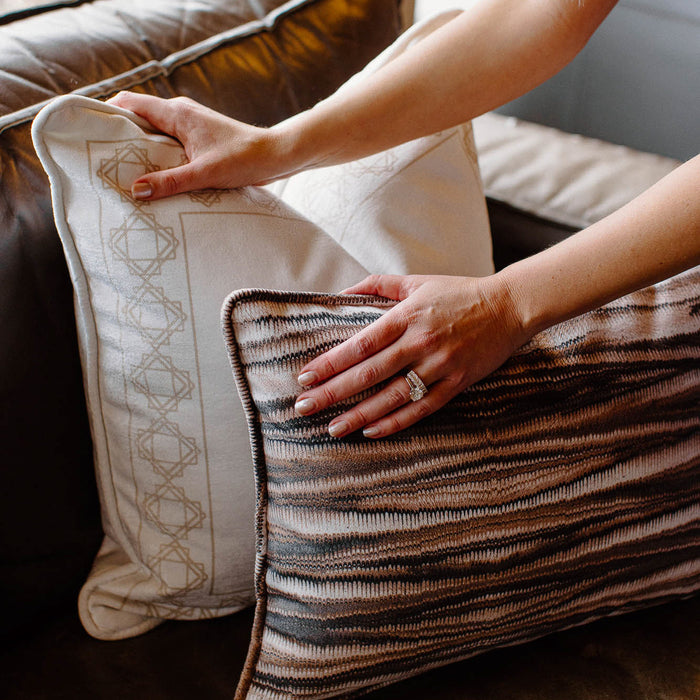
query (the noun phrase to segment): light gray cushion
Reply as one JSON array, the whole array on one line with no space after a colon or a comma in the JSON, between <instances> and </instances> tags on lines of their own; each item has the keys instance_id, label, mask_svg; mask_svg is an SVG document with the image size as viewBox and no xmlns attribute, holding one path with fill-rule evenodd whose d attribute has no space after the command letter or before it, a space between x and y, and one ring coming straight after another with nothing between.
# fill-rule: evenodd
<instances>
[{"instance_id":1,"label":"light gray cushion","mask_svg":"<svg viewBox=\"0 0 700 700\"><path fill-rule=\"evenodd\" d=\"M465 268L476 275L491 271L490 240L478 170L469 125L392 149L376 157L334 168L337 177L384 162L370 192L330 190L322 200L341 228L352 216L363 222L348 240L335 241L311 221L263 188L197 192L153 202L136 202L130 195L130 183L143 172L171 167L186 157L180 145L124 111L84 97L68 96L49 105L34 122L34 140L52 184L54 212L74 284L83 364L106 539L80 598L81 620L92 635L110 640L143 632L166 618L194 619L233 612L252 601L253 537L253 486L245 422L227 378L226 357L219 333L219 308L231 287L254 286L332 292L357 282L371 272L453 272ZM418 197L427 212L449 205L456 214L435 228L420 228L391 213ZM433 173L441 187L415 191Z\"/></svg>"}]
</instances>

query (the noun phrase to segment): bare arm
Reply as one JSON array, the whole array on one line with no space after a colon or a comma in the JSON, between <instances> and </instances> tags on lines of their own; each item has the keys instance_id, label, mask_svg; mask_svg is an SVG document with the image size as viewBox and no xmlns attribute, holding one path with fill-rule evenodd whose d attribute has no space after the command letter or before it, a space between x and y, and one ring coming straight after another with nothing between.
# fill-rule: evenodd
<instances>
[{"instance_id":1,"label":"bare arm","mask_svg":"<svg viewBox=\"0 0 700 700\"><path fill-rule=\"evenodd\" d=\"M347 291L383 295L401 302L354 338L307 364L299 380L306 389L297 403L299 413L310 414L390 379L386 387L332 421L328 430L337 437L362 428L368 437L381 437L402 429L440 408L461 390L490 373L538 331L700 262L700 158L685 164L626 207L558 245L487 278L424 276L373 276ZM235 122L187 101L166 101L144 96L122 95L115 102L136 112L183 141L191 162L187 166L145 176L135 183L150 187L154 197L205 187L232 187L269 180L304 168L350 160L459 123L526 92L559 70L576 54L614 5L616 0L478 0L468 10L360 84L271 129L260 129ZM413 368L430 388L427 397L411 403L403 374Z\"/></svg>"},{"instance_id":2,"label":"bare arm","mask_svg":"<svg viewBox=\"0 0 700 700\"><path fill-rule=\"evenodd\" d=\"M672 172L632 202L594 225L533 257L516 263L500 273L514 298L528 335L599 306L627 293L662 280L700 263L700 156L697 156Z\"/></svg>"},{"instance_id":3,"label":"bare arm","mask_svg":"<svg viewBox=\"0 0 700 700\"><path fill-rule=\"evenodd\" d=\"M616 0L481 0L352 89L340 93L273 129L290 149L292 162L307 165L329 164L352 160L461 123L499 106L529 91L559 71L578 53L615 4Z\"/></svg>"},{"instance_id":4,"label":"bare arm","mask_svg":"<svg viewBox=\"0 0 700 700\"><path fill-rule=\"evenodd\" d=\"M573 58L614 5L616 0L482 0L353 88L338 93L317 106L268 130L239 123L185 99L165 100L151 96L122 93L111 101L144 117L161 130L176 137L185 147L190 163L164 172L144 175L135 182L134 194L142 198L156 198L184 191L211 187L226 188L265 182L309 167L352 160L467 120L528 91L558 71Z\"/></svg>"}]
</instances>

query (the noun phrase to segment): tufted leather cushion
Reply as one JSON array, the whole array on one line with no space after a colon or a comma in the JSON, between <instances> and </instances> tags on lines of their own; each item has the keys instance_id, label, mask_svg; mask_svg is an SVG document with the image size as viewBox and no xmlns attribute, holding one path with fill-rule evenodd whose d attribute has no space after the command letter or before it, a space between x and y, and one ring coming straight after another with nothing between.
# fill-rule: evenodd
<instances>
[{"instance_id":1,"label":"tufted leather cushion","mask_svg":"<svg viewBox=\"0 0 700 700\"><path fill-rule=\"evenodd\" d=\"M210 0L193 4L184 0L152 0L146 4L107 0L43 12L0 27L0 176L3 180L0 201L0 322L4 339L0 346L0 425L5 483L0 502L0 590L9 612L1 623L4 629L73 597L88 570L101 536L89 436L73 317L71 287L53 221L47 181L30 143L31 118L47 100L71 90L101 98L128 87L164 96L185 94L237 118L268 125L317 102L354 73L396 37L399 25L397 0Z\"/></svg>"}]
</instances>

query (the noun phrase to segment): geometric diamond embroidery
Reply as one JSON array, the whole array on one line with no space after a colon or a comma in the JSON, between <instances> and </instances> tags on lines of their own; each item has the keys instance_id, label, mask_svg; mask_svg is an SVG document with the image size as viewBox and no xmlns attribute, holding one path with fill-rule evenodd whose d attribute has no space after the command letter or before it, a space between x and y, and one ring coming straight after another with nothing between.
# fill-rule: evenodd
<instances>
[{"instance_id":1,"label":"geometric diamond embroidery","mask_svg":"<svg viewBox=\"0 0 700 700\"><path fill-rule=\"evenodd\" d=\"M212 616L208 608L195 608L175 600L171 601L168 606L162 605L155 603L148 603L145 607L145 616L153 618L166 620L170 619L181 620L196 620L208 618Z\"/></svg>"},{"instance_id":2,"label":"geometric diamond embroidery","mask_svg":"<svg viewBox=\"0 0 700 700\"><path fill-rule=\"evenodd\" d=\"M192 391L195 387L188 372L175 367L170 357L158 355L143 355L141 363L135 367L132 377L133 385L138 392L145 395L151 407L163 412L176 411L181 400L191 398Z\"/></svg>"},{"instance_id":3,"label":"geometric diamond embroidery","mask_svg":"<svg viewBox=\"0 0 700 700\"><path fill-rule=\"evenodd\" d=\"M173 594L180 595L201 587L208 578L203 564L193 561L190 555L190 551L187 547L183 547L179 542L175 541L161 546L158 554L147 561L148 568L160 579L161 584L160 591L161 595Z\"/></svg>"},{"instance_id":4,"label":"geometric diamond embroidery","mask_svg":"<svg viewBox=\"0 0 700 700\"><path fill-rule=\"evenodd\" d=\"M348 165L347 171L357 178L371 174L376 176L393 173L399 155L392 151L386 151L370 163L363 160L357 160Z\"/></svg>"},{"instance_id":5,"label":"geometric diamond embroidery","mask_svg":"<svg viewBox=\"0 0 700 700\"><path fill-rule=\"evenodd\" d=\"M132 198L130 188L135 179L144 174L160 170L160 167L151 162L146 149L137 147L134 143L117 149L113 157L101 160L97 175L102 180L104 189L113 189L118 192L122 201L129 201L140 206L149 202L136 201Z\"/></svg>"},{"instance_id":6,"label":"geometric diamond embroidery","mask_svg":"<svg viewBox=\"0 0 700 700\"><path fill-rule=\"evenodd\" d=\"M275 198L269 196L265 191L258 188L246 188L239 191L242 197L259 209L261 208L266 210L273 215L278 215L282 213L282 207L280 201Z\"/></svg>"},{"instance_id":7,"label":"geometric diamond embroidery","mask_svg":"<svg viewBox=\"0 0 700 700\"><path fill-rule=\"evenodd\" d=\"M171 484L167 483L159 486L154 494L147 494L144 503L145 514L152 522L156 523L160 530L172 537L186 537L190 530L201 527L206 517L200 503L189 500L184 490Z\"/></svg>"},{"instance_id":8,"label":"geometric diamond embroidery","mask_svg":"<svg viewBox=\"0 0 700 700\"><path fill-rule=\"evenodd\" d=\"M151 463L155 472L168 479L178 478L182 476L185 468L197 464L199 452L195 439L186 437L182 434L176 424L164 418L161 418L146 430L138 430L137 435L137 444L139 457Z\"/></svg>"},{"instance_id":9,"label":"geometric diamond embroidery","mask_svg":"<svg viewBox=\"0 0 700 700\"><path fill-rule=\"evenodd\" d=\"M194 202L204 205L205 207L209 207L221 200L221 192L217 190L208 189L210 190L201 190L188 193L189 198Z\"/></svg>"},{"instance_id":10,"label":"geometric diamond embroidery","mask_svg":"<svg viewBox=\"0 0 700 700\"><path fill-rule=\"evenodd\" d=\"M134 326L155 349L169 342L170 338L176 333L184 330L184 324L187 318L182 309L182 303L170 300L166 297L162 288L148 285L140 288L126 306L124 312L125 319L128 324Z\"/></svg>"},{"instance_id":11,"label":"geometric diamond embroidery","mask_svg":"<svg viewBox=\"0 0 700 700\"><path fill-rule=\"evenodd\" d=\"M171 228L160 226L153 215L137 210L128 217L120 227L111 230L110 246L116 257L125 263L133 274L145 278L160 273L162 266L166 261L175 259L178 242Z\"/></svg>"},{"instance_id":12,"label":"geometric diamond embroidery","mask_svg":"<svg viewBox=\"0 0 700 700\"><path fill-rule=\"evenodd\" d=\"M141 286L120 303L122 318L140 334L152 351L142 355L140 364L131 367L131 388L146 398L149 406L161 413L147 429L139 429L131 434L132 449L163 482L150 487L140 504L141 515L167 537L168 543L159 545L159 552L147 561L148 566L159 581L159 594L169 599L168 604L160 606L156 617L167 617L169 612L175 617L202 617L200 608L183 608L176 598L202 587L208 578L204 564L192 560L189 549L180 543L193 529L202 528L207 517L201 503L188 498L185 488L174 484L172 480L183 477L185 469L198 463L200 452L195 437L184 436L174 420L181 401L191 398L195 387L189 372L176 367L172 358L161 354L161 347L169 344L175 335L186 330L187 315L181 302L170 300L164 287L152 285L152 278L161 273L165 264L176 259L179 243L172 228L160 225L155 216L144 209L149 203L133 200L130 191L132 181L145 173L161 170L149 158L147 149L131 143L116 148L112 157L101 159L97 174L104 188L116 191L122 201L130 205L131 212L119 227L110 230L109 246L116 260L125 264L129 272L141 280ZM220 191L194 193L194 199L208 207L221 198ZM176 612L169 606L179 606Z\"/></svg>"}]
</instances>

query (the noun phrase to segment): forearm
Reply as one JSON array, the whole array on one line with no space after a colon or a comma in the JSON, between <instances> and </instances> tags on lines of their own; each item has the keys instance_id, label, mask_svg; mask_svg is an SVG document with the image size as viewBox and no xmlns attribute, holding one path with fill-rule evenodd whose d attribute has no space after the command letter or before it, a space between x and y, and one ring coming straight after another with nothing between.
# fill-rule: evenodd
<instances>
[{"instance_id":1,"label":"forearm","mask_svg":"<svg viewBox=\"0 0 700 700\"><path fill-rule=\"evenodd\" d=\"M555 246L534 256L511 265L497 275L511 296L527 337L549 326L580 314L640 288L650 285L700 263L700 155L681 166L620 210Z\"/></svg>"},{"instance_id":2,"label":"forearm","mask_svg":"<svg viewBox=\"0 0 700 700\"><path fill-rule=\"evenodd\" d=\"M291 170L309 166L347 161L456 125L525 93L558 71L573 58L614 5L614 0L479 0L463 13L356 86L340 93L275 128L281 148L286 148Z\"/></svg>"}]
</instances>

